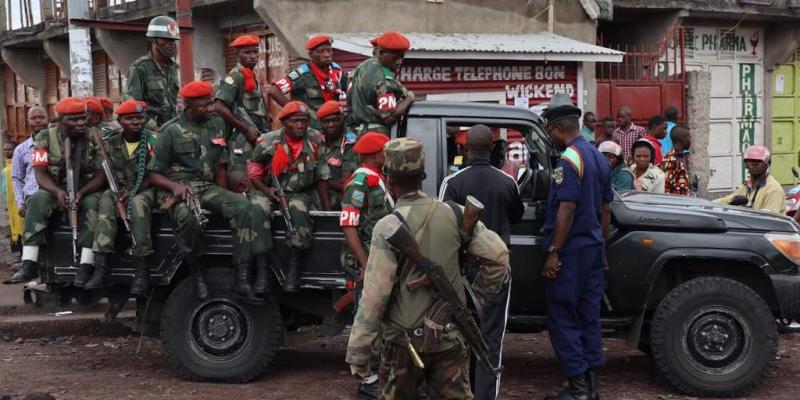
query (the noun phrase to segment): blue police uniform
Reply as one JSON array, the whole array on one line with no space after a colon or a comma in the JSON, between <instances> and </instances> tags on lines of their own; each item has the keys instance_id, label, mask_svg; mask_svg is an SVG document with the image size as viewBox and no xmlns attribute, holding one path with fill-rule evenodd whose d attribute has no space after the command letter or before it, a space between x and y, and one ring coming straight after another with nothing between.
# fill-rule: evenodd
<instances>
[{"instance_id":1,"label":"blue police uniform","mask_svg":"<svg viewBox=\"0 0 800 400\"><path fill-rule=\"evenodd\" d=\"M556 278L548 281L545 288L547 303L547 326L552 344L560 363L562 373L570 378L584 374L588 368L598 368L603 366L602 343L600 323L600 305L604 288L604 240L601 222L603 205L613 199L609 164L601 153L581 136L577 136L557 161L550 192L544 228L546 249L550 247L556 226L556 215L561 201L574 202L576 206L574 220L568 236L560 251L561 266Z\"/></svg>"}]
</instances>

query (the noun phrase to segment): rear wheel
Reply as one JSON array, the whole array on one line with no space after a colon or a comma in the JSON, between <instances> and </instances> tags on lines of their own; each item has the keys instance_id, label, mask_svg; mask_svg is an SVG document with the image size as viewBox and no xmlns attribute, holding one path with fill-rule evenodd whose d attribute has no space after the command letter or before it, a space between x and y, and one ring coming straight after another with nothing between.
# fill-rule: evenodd
<instances>
[{"instance_id":1,"label":"rear wheel","mask_svg":"<svg viewBox=\"0 0 800 400\"><path fill-rule=\"evenodd\" d=\"M656 309L651 325L651 347L657 366L670 383L681 391L694 396L732 397L744 395L758 385L765 375L777 351L777 335L775 321L770 309L762 298L750 288L734 280L716 277L702 277L683 283L669 292Z\"/></svg>"},{"instance_id":2,"label":"rear wheel","mask_svg":"<svg viewBox=\"0 0 800 400\"><path fill-rule=\"evenodd\" d=\"M234 280L232 270L222 269L212 269L205 274L211 295L205 300L200 300L196 296L192 279L186 279L180 283L168 298L161 316L161 337L171 363L182 376L188 379L240 383L248 382L263 376L281 343L282 330L280 314L274 301L270 299L258 306L246 304L231 295L231 288Z\"/></svg>"}]
</instances>

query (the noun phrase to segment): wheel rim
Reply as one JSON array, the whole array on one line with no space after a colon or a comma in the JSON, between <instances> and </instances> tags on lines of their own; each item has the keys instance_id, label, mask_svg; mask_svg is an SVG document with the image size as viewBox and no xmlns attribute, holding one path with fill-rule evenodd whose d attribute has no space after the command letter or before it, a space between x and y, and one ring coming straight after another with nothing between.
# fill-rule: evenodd
<instances>
[{"instance_id":1,"label":"wheel rim","mask_svg":"<svg viewBox=\"0 0 800 400\"><path fill-rule=\"evenodd\" d=\"M191 314L190 323L189 341L196 352L211 360L220 361L226 361L239 356L247 349L251 336L253 322L247 313L237 304L227 299L210 299L197 305Z\"/></svg>"},{"instance_id":2,"label":"wheel rim","mask_svg":"<svg viewBox=\"0 0 800 400\"><path fill-rule=\"evenodd\" d=\"M704 372L714 374L724 374L737 369L745 361L751 345L750 328L739 313L729 307L703 307L691 315L683 325L682 345L684 353L691 364L696 368Z\"/></svg>"}]
</instances>

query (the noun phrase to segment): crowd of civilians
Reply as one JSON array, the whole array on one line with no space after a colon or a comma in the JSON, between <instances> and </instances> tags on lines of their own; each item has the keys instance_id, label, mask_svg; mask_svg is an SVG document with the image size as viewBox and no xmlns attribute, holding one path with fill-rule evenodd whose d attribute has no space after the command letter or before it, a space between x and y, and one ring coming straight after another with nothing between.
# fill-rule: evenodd
<instances>
[{"instance_id":1,"label":"crowd of civilians","mask_svg":"<svg viewBox=\"0 0 800 400\"><path fill-rule=\"evenodd\" d=\"M608 160L612 170L612 181L614 189L618 191L641 191L657 193L667 193L681 195L689 195L691 191L688 168L688 155L691 143L688 128L677 124L679 113L675 107L667 107L664 116L653 116L648 120L646 128L635 124L631 119L631 111L629 107L621 107L618 111L615 119L609 116L599 121L593 112L584 113L581 135L587 140L595 144Z\"/></svg>"}]
</instances>

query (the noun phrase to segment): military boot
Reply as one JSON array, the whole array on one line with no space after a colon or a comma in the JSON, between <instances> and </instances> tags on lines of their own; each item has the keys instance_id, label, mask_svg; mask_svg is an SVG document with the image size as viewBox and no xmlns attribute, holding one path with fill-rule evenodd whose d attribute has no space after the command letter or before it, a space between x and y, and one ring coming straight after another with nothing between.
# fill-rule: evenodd
<instances>
[{"instance_id":1,"label":"military boot","mask_svg":"<svg viewBox=\"0 0 800 400\"><path fill-rule=\"evenodd\" d=\"M359 385L358 390L357 396L357 400L377 400L380 396L379 388L378 375L373 373L372 375L362 380Z\"/></svg>"},{"instance_id":2,"label":"military boot","mask_svg":"<svg viewBox=\"0 0 800 400\"><path fill-rule=\"evenodd\" d=\"M590 400L589 388L586 377L586 374L582 374L568 379L568 386L556 395L545 397L545 400Z\"/></svg>"},{"instance_id":3,"label":"military boot","mask_svg":"<svg viewBox=\"0 0 800 400\"><path fill-rule=\"evenodd\" d=\"M104 288L110 285L110 276L111 278L110 268L107 264L107 255L102 253L97 253L95 256L95 261L94 272L90 280L85 284L84 289L89 290Z\"/></svg>"},{"instance_id":4,"label":"military boot","mask_svg":"<svg viewBox=\"0 0 800 400\"><path fill-rule=\"evenodd\" d=\"M94 270L94 266L90 264L80 264L78 271L75 276L72 282L72 286L82 289L91 278Z\"/></svg>"},{"instance_id":5,"label":"military boot","mask_svg":"<svg viewBox=\"0 0 800 400\"><path fill-rule=\"evenodd\" d=\"M600 400L599 381L599 370L591 368L586 371L586 378L589 389L589 400Z\"/></svg>"},{"instance_id":6,"label":"military boot","mask_svg":"<svg viewBox=\"0 0 800 400\"><path fill-rule=\"evenodd\" d=\"M150 278L149 270L146 257L136 257L135 264L135 276L130 288L130 295L134 297L145 297L149 291L150 287L149 277Z\"/></svg>"},{"instance_id":7,"label":"military boot","mask_svg":"<svg viewBox=\"0 0 800 400\"><path fill-rule=\"evenodd\" d=\"M253 290L249 282L250 272L250 265L240 265L236 267L236 283L233 289L234 293L240 295L246 302L260 302L261 300L253 294Z\"/></svg>"},{"instance_id":8,"label":"military boot","mask_svg":"<svg viewBox=\"0 0 800 400\"><path fill-rule=\"evenodd\" d=\"M272 283L272 274L269 267L267 259L267 255L256 256L256 277L253 286L253 291L255 295L262 297L270 293Z\"/></svg>"},{"instance_id":9,"label":"military boot","mask_svg":"<svg viewBox=\"0 0 800 400\"><path fill-rule=\"evenodd\" d=\"M11 278L3 282L5 284L11 284L26 283L39 276L38 272L39 270L39 266L38 262L30 260L24 260L22 266L18 271L13 274Z\"/></svg>"},{"instance_id":10,"label":"military boot","mask_svg":"<svg viewBox=\"0 0 800 400\"><path fill-rule=\"evenodd\" d=\"M201 263L199 259L188 259L188 257L186 261L192 273L191 279L193 280L196 293L197 297L201 300L208 298L209 293L208 288L203 275L202 267Z\"/></svg>"},{"instance_id":11,"label":"military boot","mask_svg":"<svg viewBox=\"0 0 800 400\"><path fill-rule=\"evenodd\" d=\"M286 275L286 279L283 287L286 292L294 293L299 291L299 255L297 250L290 250L290 257L288 265L288 270Z\"/></svg>"}]
</instances>

